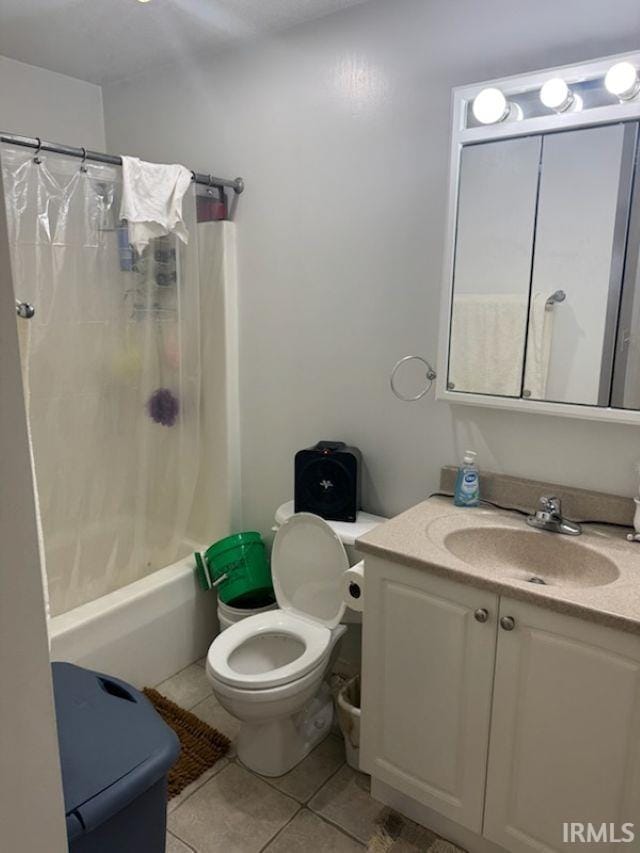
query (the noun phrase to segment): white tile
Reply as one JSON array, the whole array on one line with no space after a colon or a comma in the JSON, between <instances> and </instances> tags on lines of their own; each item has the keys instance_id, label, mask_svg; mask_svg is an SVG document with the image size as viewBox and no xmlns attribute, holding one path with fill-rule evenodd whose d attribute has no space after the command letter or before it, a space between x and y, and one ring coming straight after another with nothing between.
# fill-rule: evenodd
<instances>
[{"instance_id":1,"label":"white tile","mask_svg":"<svg viewBox=\"0 0 640 853\"><path fill-rule=\"evenodd\" d=\"M200 853L258 853L292 817L300 806L297 802L279 792L245 769L231 763L202 786L167 817L170 831L182 839Z\"/></svg>"},{"instance_id":2,"label":"white tile","mask_svg":"<svg viewBox=\"0 0 640 853\"><path fill-rule=\"evenodd\" d=\"M191 709L194 714L209 725L228 737L234 742L236 738L240 727L240 721L231 715L220 705L215 696L212 694ZM229 755L233 755L235 750L231 747Z\"/></svg>"},{"instance_id":3,"label":"white tile","mask_svg":"<svg viewBox=\"0 0 640 853\"><path fill-rule=\"evenodd\" d=\"M195 705L211 695L211 688L204 669L195 662L170 678L159 684L156 688L160 693L184 709L191 710Z\"/></svg>"},{"instance_id":4,"label":"white tile","mask_svg":"<svg viewBox=\"0 0 640 853\"><path fill-rule=\"evenodd\" d=\"M344 745L342 739L331 735L321 743L301 762L284 776L267 780L278 789L301 802L305 802L316 793L327 780L345 761Z\"/></svg>"},{"instance_id":5,"label":"white tile","mask_svg":"<svg viewBox=\"0 0 640 853\"><path fill-rule=\"evenodd\" d=\"M192 848L183 843L183 842L170 833L167 833L165 853L193 853Z\"/></svg>"},{"instance_id":6,"label":"white tile","mask_svg":"<svg viewBox=\"0 0 640 853\"><path fill-rule=\"evenodd\" d=\"M370 796L370 778L364 774L355 771L345 764L320 790L308 804L311 809L340 827L366 844L373 830L375 821L384 806Z\"/></svg>"},{"instance_id":7,"label":"white tile","mask_svg":"<svg viewBox=\"0 0 640 853\"><path fill-rule=\"evenodd\" d=\"M223 758L218 760L214 766L203 772L199 778L185 788L181 793L169 800L167 807L168 814L172 813L180 805L200 787L217 773L221 771L228 763L227 759Z\"/></svg>"},{"instance_id":8,"label":"white tile","mask_svg":"<svg viewBox=\"0 0 640 853\"><path fill-rule=\"evenodd\" d=\"M341 831L307 809L302 809L292 820L265 849L265 853L362 853L364 847Z\"/></svg>"}]
</instances>

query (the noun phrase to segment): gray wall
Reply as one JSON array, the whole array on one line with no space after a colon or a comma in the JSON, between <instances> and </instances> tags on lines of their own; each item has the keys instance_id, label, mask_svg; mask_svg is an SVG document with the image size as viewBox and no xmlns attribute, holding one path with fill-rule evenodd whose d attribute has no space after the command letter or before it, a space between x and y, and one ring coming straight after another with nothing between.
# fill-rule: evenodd
<instances>
[{"instance_id":1,"label":"gray wall","mask_svg":"<svg viewBox=\"0 0 640 853\"><path fill-rule=\"evenodd\" d=\"M0 539L3 548L0 563L0 676L2 683L0 698L0 844L1 850L62 852L68 850L49 659L49 653L30 461L11 280L4 205L0 204L0 417L0 480L4 485L0 502ZM99 148L105 143L100 87L15 61L0 57L0 130ZM4 196L0 177L0 199Z\"/></svg>"},{"instance_id":2,"label":"gray wall","mask_svg":"<svg viewBox=\"0 0 640 853\"><path fill-rule=\"evenodd\" d=\"M245 526L268 529L276 505L292 496L292 453L320 438L341 438L361 446L367 462L365 502L368 509L392 515L434 490L440 464L455 462L467 446L478 451L481 467L629 494L634 485L633 463L640 454L640 431L631 427L450 406L430 398L411 405L398 402L389 392L388 375L395 360L408 353L436 356L448 156L450 92L452 86L637 48L640 7L632 0L606 4L589 0L518 2L510 0L390 0L368 4L295 28L265 44L209 59L205 57L104 88L108 148L165 161L179 160L199 170L246 177L247 189L238 206L241 339L241 411Z\"/></svg>"},{"instance_id":3,"label":"gray wall","mask_svg":"<svg viewBox=\"0 0 640 853\"><path fill-rule=\"evenodd\" d=\"M103 150L105 143L104 125L101 87L84 81L0 56L0 131L21 135L32 136L76 146L83 146L89 149Z\"/></svg>"},{"instance_id":4,"label":"gray wall","mask_svg":"<svg viewBox=\"0 0 640 853\"><path fill-rule=\"evenodd\" d=\"M0 849L8 851L45 851L61 853L67 849L63 799L52 687L30 455L22 385L4 204L0 204L0 400L0 482L4 485L0 497L0 541L2 545L0 564L0 758ZM5 196L0 172L0 199Z\"/></svg>"}]
</instances>

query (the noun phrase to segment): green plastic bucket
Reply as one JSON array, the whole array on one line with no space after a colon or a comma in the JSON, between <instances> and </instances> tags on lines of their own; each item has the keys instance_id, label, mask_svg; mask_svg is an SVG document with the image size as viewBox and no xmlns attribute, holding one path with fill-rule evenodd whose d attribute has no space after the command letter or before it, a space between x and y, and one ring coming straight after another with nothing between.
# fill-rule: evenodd
<instances>
[{"instance_id":1,"label":"green plastic bucket","mask_svg":"<svg viewBox=\"0 0 640 853\"><path fill-rule=\"evenodd\" d=\"M210 546L202 556L196 553L196 559L201 558L205 565L213 585L217 587L218 595L221 601L231 606L258 607L271 603L274 599L274 595L271 574L264 543L260 534L256 532L241 532L224 538Z\"/></svg>"}]
</instances>

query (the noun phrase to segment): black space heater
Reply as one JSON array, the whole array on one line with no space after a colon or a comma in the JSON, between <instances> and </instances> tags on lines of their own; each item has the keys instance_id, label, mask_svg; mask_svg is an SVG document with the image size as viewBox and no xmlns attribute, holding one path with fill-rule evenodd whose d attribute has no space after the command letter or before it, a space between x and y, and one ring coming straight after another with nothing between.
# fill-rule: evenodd
<instances>
[{"instance_id":1,"label":"black space heater","mask_svg":"<svg viewBox=\"0 0 640 853\"><path fill-rule=\"evenodd\" d=\"M298 451L295 456L295 471L294 498L295 512L307 512L315 514L327 520L355 522L360 505L360 488L362 456L358 448L347 446L344 442L334 441L319 441L315 446Z\"/></svg>"}]
</instances>

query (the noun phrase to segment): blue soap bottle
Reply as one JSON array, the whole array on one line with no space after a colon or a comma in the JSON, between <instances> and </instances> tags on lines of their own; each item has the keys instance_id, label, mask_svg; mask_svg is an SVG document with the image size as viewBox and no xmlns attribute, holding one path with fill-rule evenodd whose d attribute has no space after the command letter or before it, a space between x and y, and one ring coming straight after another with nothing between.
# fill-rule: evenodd
<instances>
[{"instance_id":1,"label":"blue soap bottle","mask_svg":"<svg viewBox=\"0 0 640 853\"><path fill-rule=\"evenodd\" d=\"M477 453L467 450L464 455L462 464L459 468L456 480L454 496L454 505L461 507L476 507L480 504L479 473L475 460Z\"/></svg>"}]
</instances>

